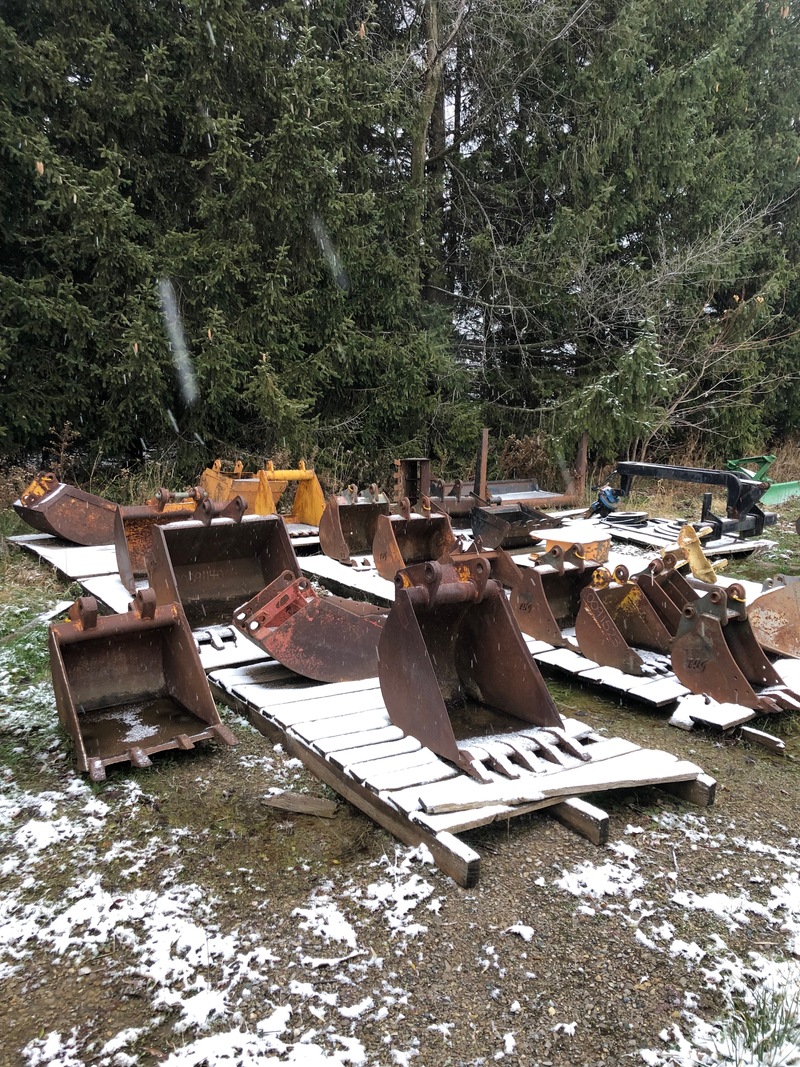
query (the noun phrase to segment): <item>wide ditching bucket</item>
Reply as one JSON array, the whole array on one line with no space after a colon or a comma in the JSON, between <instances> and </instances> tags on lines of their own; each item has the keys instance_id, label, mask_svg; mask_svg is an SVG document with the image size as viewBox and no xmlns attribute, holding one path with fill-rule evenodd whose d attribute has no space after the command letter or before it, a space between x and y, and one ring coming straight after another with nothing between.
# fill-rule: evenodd
<instances>
[{"instance_id":1,"label":"wide ditching bucket","mask_svg":"<svg viewBox=\"0 0 800 1067\"><path fill-rule=\"evenodd\" d=\"M280 663L299 674L323 682L353 681L376 677L378 672L378 642L388 611L369 604L332 596L319 596L306 578L299 578L291 571L285 571L255 597L234 612L233 625Z\"/></svg>"},{"instance_id":2,"label":"wide ditching bucket","mask_svg":"<svg viewBox=\"0 0 800 1067\"><path fill-rule=\"evenodd\" d=\"M383 515L378 517L373 544L373 552L376 569L381 576L388 580L393 581L398 571L416 563L439 560L457 550L458 544L447 515L433 513L429 498L421 498L422 515L412 514L408 499L403 499L400 515Z\"/></svg>"},{"instance_id":3,"label":"wide ditching bucket","mask_svg":"<svg viewBox=\"0 0 800 1067\"><path fill-rule=\"evenodd\" d=\"M187 520L196 520L207 526L213 518L228 518L235 522L241 521L247 506L245 500L240 496L225 504L212 502L201 488L197 488L186 493L170 494L160 489L156 499L166 502L164 510L156 512L149 506L118 506L114 527L114 542L119 575L127 592L134 593L136 579L147 575L152 551L152 531L154 526Z\"/></svg>"},{"instance_id":4,"label":"wide ditching bucket","mask_svg":"<svg viewBox=\"0 0 800 1067\"><path fill-rule=\"evenodd\" d=\"M581 602L576 621L576 639L582 654L600 665L614 667L633 676L648 676L656 671L636 649L643 649L669 655L671 635L661 618L638 585L630 579L628 569L621 564L615 568L613 575L605 568L598 568L590 585L585 586L581 592Z\"/></svg>"},{"instance_id":5,"label":"wide ditching bucket","mask_svg":"<svg viewBox=\"0 0 800 1067\"><path fill-rule=\"evenodd\" d=\"M511 613L501 584L490 578L490 562L480 556L462 559L458 565L430 562L405 569L395 576L395 601L384 626L378 649L380 686L391 722L432 750L482 782L488 778L483 760L514 778L514 762L525 764L525 754L510 735L526 728L525 724L557 729L563 725L560 715ZM497 752L504 733L509 735L503 757Z\"/></svg>"},{"instance_id":6,"label":"wide ditching bucket","mask_svg":"<svg viewBox=\"0 0 800 1067\"><path fill-rule=\"evenodd\" d=\"M306 468L305 463L301 460L296 469L276 469L270 460L263 469L253 472L244 472L242 463L238 460L231 471L223 471L221 461L216 459L211 468L207 468L201 476L200 483L214 502L226 502L241 494L247 502L249 514L272 515L277 513L283 495L290 484L297 484L291 511L285 515L286 521L314 526L318 526L325 507L324 495L315 472Z\"/></svg>"},{"instance_id":7,"label":"wide ditching bucket","mask_svg":"<svg viewBox=\"0 0 800 1067\"><path fill-rule=\"evenodd\" d=\"M389 502L351 502L345 497L330 496L319 523L320 547L325 555L347 565L353 565L352 555L371 555L379 518L390 514Z\"/></svg>"},{"instance_id":8,"label":"wide ditching bucket","mask_svg":"<svg viewBox=\"0 0 800 1067\"><path fill-rule=\"evenodd\" d=\"M231 622L234 611L288 569L298 578L301 572L283 520L280 516L246 516L240 523L225 519L213 519L207 526L195 520L154 527L152 531L152 553L148 579L161 601L180 600L192 628Z\"/></svg>"},{"instance_id":9,"label":"wide ditching bucket","mask_svg":"<svg viewBox=\"0 0 800 1067\"><path fill-rule=\"evenodd\" d=\"M97 781L105 779L107 766L128 761L138 768L150 766L152 754L171 749L190 750L203 739L214 739L225 744L235 744L235 737L221 721L185 617L178 603L158 605L152 589L139 591L126 614L99 616L95 598L81 597L70 610L68 622L51 624L49 636L50 658L58 716L64 729L73 739L79 769Z\"/></svg>"},{"instance_id":10,"label":"wide ditching bucket","mask_svg":"<svg viewBox=\"0 0 800 1067\"><path fill-rule=\"evenodd\" d=\"M748 607L748 617L757 640L762 647L778 655L800 658L800 577L778 575L765 581L762 594Z\"/></svg>"},{"instance_id":11,"label":"wide ditching bucket","mask_svg":"<svg viewBox=\"0 0 800 1067\"><path fill-rule=\"evenodd\" d=\"M113 541L114 519L117 505L106 499L86 492L74 486L61 482L51 473L41 473L35 477L18 500L13 505L15 511L28 525L41 532L50 534L76 544L88 546L109 544Z\"/></svg>"}]
</instances>

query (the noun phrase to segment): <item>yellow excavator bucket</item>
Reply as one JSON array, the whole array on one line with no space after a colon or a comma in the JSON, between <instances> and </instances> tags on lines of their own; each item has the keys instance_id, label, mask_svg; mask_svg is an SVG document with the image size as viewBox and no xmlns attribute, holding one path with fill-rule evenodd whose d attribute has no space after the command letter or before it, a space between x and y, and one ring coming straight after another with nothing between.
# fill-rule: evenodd
<instances>
[{"instance_id":1,"label":"yellow excavator bucket","mask_svg":"<svg viewBox=\"0 0 800 1067\"><path fill-rule=\"evenodd\" d=\"M264 468L254 472L244 472L242 461L237 461L231 470L223 472L221 460L217 459L201 476L199 484L208 494L210 500L215 503L225 503L239 495L247 501L247 513L251 515L277 515L280 500L290 483L296 483L296 490L291 514L283 514L286 521L318 526L325 507L323 491L314 471L306 468L304 461L299 461L297 469L278 470L270 460Z\"/></svg>"}]
</instances>

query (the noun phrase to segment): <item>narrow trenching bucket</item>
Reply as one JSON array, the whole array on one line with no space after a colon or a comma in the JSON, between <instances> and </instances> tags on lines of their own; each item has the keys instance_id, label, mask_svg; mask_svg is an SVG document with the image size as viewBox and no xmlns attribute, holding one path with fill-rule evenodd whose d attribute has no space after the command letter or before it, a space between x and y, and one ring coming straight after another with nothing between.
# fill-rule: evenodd
<instances>
[{"instance_id":1,"label":"narrow trenching bucket","mask_svg":"<svg viewBox=\"0 0 800 1067\"><path fill-rule=\"evenodd\" d=\"M575 624L579 609L581 593L591 582L597 564L584 558L582 546L576 544L565 550L555 545L535 563L535 567L516 567L520 579L511 587L510 600L511 610L522 632L529 636L557 647L564 647L577 652L578 648L574 641L563 635L562 630Z\"/></svg>"},{"instance_id":2,"label":"narrow trenching bucket","mask_svg":"<svg viewBox=\"0 0 800 1067\"><path fill-rule=\"evenodd\" d=\"M630 580L628 569L621 565L615 568L613 576L604 568L599 568L595 573L593 582L581 591L581 602L575 625L577 643L583 655L603 666L615 667L625 673L637 676L646 676L654 673L654 669L635 649L645 649L669 655L671 635L661 618L638 585Z\"/></svg>"},{"instance_id":3,"label":"narrow trenching bucket","mask_svg":"<svg viewBox=\"0 0 800 1067\"><path fill-rule=\"evenodd\" d=\"M235 609L247 601L287 570L300 577L300 569L282 517L277 516L245 516L241 522L215 518L207 525L193 521L157 526L152 529L152 562L148 572L150 585L155 589L160 603L179 599L192 627L230 623Z\"/></svg>"},{"instance_id":4,"label":"narrow trenching bucket","mask_svg":"<svg viewBox=\"0 0 800 1067\"><path fill-rule=\"evenodd\" d=\"M748 607L748 616L755 636L761 646L769 651L779 655L800 658L800 577L779 575L765 581L762 594Z\"/></svg>"},{"instance_id":5,"label":"narrow trenching bucket","mask_svg":"<svg viewBox=\"0 0 800 1067\"><path fill-rule=\"evenodd\" d=\"M458 544L447 515L432 513L430 499L423 497L421 503L423 515L412 515L408 499L403 500L400 515L378 516L373 544L373 554L376 568L379 574L386 579L392 581L399 570L416 563L439 560L457 550Z\"/></svg>"},{"instance_id":6,"label":"narrow trenching bucket","mask_svg":"<svg viewBox=\"0 0 800 1067\"><path fill-rule=\"evenodd\" d=\"M377 647L388 610L369 604L332 596L319 596L306 578L297 578L292 571L285 571L255 597L234 612L233 625L280 663L299 674L323 682L353 681L376 677L378 672Z\"/></svg>"},{"instance_id":7,"label":"narrow trenching bucket","mask_svg":"<svg viewBox=\"0 0 800 1067\"><path fill-rule=\"evenodd\" d=\"M227 503L213 503L199 487L187 493L174 495L186 501L195 501L192 507L183 506L178 509L178 502L174 500L163 511L155 512L148 506L120 506L115 517L114 540L118 570L124 586L129 593L134 594L136 578L147 576L152 550L152 527L187 520L196 520L207 526L213 518L228 518L235 522L241 521L247 506L245 500L240 495Z\"/></svg>"},{"instance_id":8,"label":"narrow trenching bucket","mask_svg":"<svg viewBox=\"0 0 800 1067\"><path fill-rule=\"evenodd\" d=\"M95 599L83 596L71 607L68 622L51 624L49 636L50 659L57 708L61 724L74 741L78 768L97 781L105 779L107 766L128 761L138 768L150 766L152 753L173 749L190 750L203 739L214 739L225 744L236 744L232 732L221 723L188 623L178 603L157 604L155 593L147 588L137 593L127 613L100 617Z\"/></svg>"},{"instance_id":9,"label":"narrow trenching bucket","mask_svg":"<svg viewBox=\"0 0 800 1067\"><path fill-rule=\"evenodd\" d=\"M501 733L524 729L526 724L560 729L561 717L510 611L502 586L490 577L490 562L479 556L461 560L458 565L429 562L402 570L395 576L396 599L384 626L378 649L381 691L392 723L480 781L489 778L481 760L488 758L480 740L496 740ZM476 737L473 723L458 722L458 737L450 718L471 701L481 706L473 710L486 728Z\"/></svg>"},{"instance_id":10,"label":"narrow trenching bucket","mask_svg":"<svg viewBox=\"0 0 800 1067\"><path fill-rule=\"evenodd\" d=\"M800 709L800 696L789 690L758 644L748 622L743 587L733 584L726 590L714 587L683 609L681 621L672 644L672 664L676 675L681 682L695 693L703 693L721 702L730 702L767 713ZM757 693L754 687L760 687L764 691Z\"/></svg>"},{"instance_id":11,"label":"narrow trenching bucket","mask_svg":"<svg viewBox=\"0 0 800 1067\"><path fill-rule=\"evenodd\" d=\"M350 503L343 497L330 496L319 523L320 547L325 555L347 565L352 565L352 555L371 555L379 517L390 515L390 506L388 502Z\"/></svg>"},{"instance_id":12,"label":"narrow trenching bucket","mask_svg":"<svg viewBox=\"0 0 800 1067\"><path fill-rule=\"evenodd\" d=\"M540 510L523 505L503 505L495 507L474 507L470 514L471 527L476 541L485 549L520 547L539 540L535 531L556 528L561 525L561 520L548 515Z\"/></svg>"}]
</instances>

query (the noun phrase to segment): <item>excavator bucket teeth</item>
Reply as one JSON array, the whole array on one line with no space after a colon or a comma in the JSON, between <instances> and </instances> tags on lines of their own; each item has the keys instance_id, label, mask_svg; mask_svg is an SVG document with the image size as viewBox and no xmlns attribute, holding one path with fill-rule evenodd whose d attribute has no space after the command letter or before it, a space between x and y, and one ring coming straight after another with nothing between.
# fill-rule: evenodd
<instances>
[{"instance_id":1,"label":"excavator bucket teeth","mask_svg":"<svg viewBox=\"0 0 800 1067\"><path fill-rule=\"evenodd\" d=\"M769 651L782 656L800 658L800 578L778 575L765 582L763 592L748 608L748 615L754 635L761 646Z\"/></svg>"},{"instance_id":2,"label":"excavator bucket teeth","mask_svg":"<svg viewBox=\"0 0 800 1067\"><path fill-rule=\"evenodd\" d=\"M156 590L159 601L180 600L191 626L205 626L231 621L234 610L287 570L300 578L301 572L283 520L280 516L245 516L241 522L215 519L207 525L195 520L153 527L152 562L149 572L150 585Z\"/></svg>"},{"instance_id":3,"label":"excavator bucket teeth","mask_svg":"<svg viewBox=\"0 0 800 1067\"><path fill-rule=\"evenodd\" d=\"M487 777L476 750L499 734L520 729L521 723L560 728L562 720L512 615L500 583L489 579L489 562L477 556L454 565L431 562L407 568L395 576L396 598L383 629L378 650L381 689L392 723L481 781Z\"/></svg>"},{"instance_id":4,"label":"excavator bucket teeth","mask_svg":"<svg viewBox=\"0 0 800 1067\"><path fill-rule=\"evenodd\" d=\"M470 515L470 519L473 535L483 548L489 549L519 547L537 541L536 531L559 527L562 521L536 509L521 505L503 505L495 507L474 507Z\"/></svg>"},{"instance_id":5,"label":"excavator bucket teeth","mask_svg":"<svg viewBox=\"0 0 800 1067\"><path fill-rule=\"evenodd\" d=\"M427 517L414 515L407 512L403 516L384 515L378 516L373 544L373 552L376 568L381 576L392 581L399 570L417 563L439 560L457 549L458 544L447 516L431 514Z\"/></svg>"},{"instance_id":6,"label":"excavator bucket teeth","mask_svg":"<svg viewBox=\"0 0 800 1067\"><path fill-rule=\"evenodd\" d=\"M114 518L117 505L110 501L65 483L60 483L52 473L42 473L37 476L13 505L15 511L28 525L41 532L50 534L76 544L88 546L111 544L114 539Z\"/></svg>"},{"instance_id":7,"label":"excavator bucket teeth","mask_svg":"<svg viewBox=\"0 0 800 1067\"><path fill-rule=\"evenodd\" d=\"M234 626L286 667L306 677L325 682L355 681L378 676L377 647L386 614L385 609L332 596L319 597L306 578L298 578L290 571L286 571L251 600L236 610L233 617Z\"/></svg>"},{"instance_id":8,"label":"excavator bucket teeth","mask_svg":"<svg viewBox=\"0 0 800 1067\"><path fill-rule=\"evenodd\" d=\"M97 780L105 779L107 766L130 761L136 767L148 766L152 754L169 749L191 749L200 740L213 739L232 745L236 740L221 721L184 614L177 603L158 604L151 588L137 593L127 613L101 617L93 597L80 598L71 608L69 621L51 625L49 635L50 660L57 708L61 724L73 740L78 768Z\"/></svg>"},{"instance_id":9,"label":"excavator bucket teeth","mask_svg":"<svg viewBox=\"0 0 800 1067\"><path fill-rule=\"evenodd\" d=\"M346 503L331 495L319 523L320 546L324 554L345 564L350 564L352 555L372 554L374 540L379 516L389 516L390 508L388 501L384 503Z\"/></svg>"}]
</instances>

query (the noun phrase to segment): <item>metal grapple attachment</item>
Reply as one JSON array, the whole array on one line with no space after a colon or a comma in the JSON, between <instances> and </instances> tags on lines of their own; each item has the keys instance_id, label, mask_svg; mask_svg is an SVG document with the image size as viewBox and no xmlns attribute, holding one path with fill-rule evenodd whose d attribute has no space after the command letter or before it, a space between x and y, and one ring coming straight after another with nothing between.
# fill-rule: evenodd
<instances>
[{"instance_id":1,"label":"metal grapple attachment","mask_svg":"<svg viewBox=\"0 0 800 1067\"><path fill-rule=\"evenodd\" d=\"M320 546L324 554L346 565L353 565L352 556L371 554L380 515L389 517L390 509L389 501L361 501L343 495L339 497L330 496L319 523Z\"/></svg>"},{"instance_id":2,"label":"metal grapple attachment","mask_svg":"<svg viewBox=\"0 0 800 1067\"><path fill-rule=\"evenodd\" d=\"M225 744L235 744L235 737L221 721L185 617L178 603L158 605L152 589L137 592L127 613L101 617L93 597L81 597L70 609L68 622L51 624L49 635L50 660L58 715L64 729L73 738L78 768L97 781L105 779L107 766L128 761L138 768L149 766L151 754L170 749L190 750L203 739L215 739Z\"/></svg>"},{"instance_id":3,"label":"metal grapple attachment","mask_svg":"<svg viewBox=\"0 0 800 1067\"><path fill-rule=\"evenodd\" d=\"M423 497L421 501L422 515L412 514L408 498L402 501L399 515L382 515L377 518L373 547L375 566L381 576L392 581L399 570L416 563L439 560L457 550L458 544L447 515L433 513L429 498Z\"/></svg>"},{"instance_id":4,"label":"metal grapple attachment","mask_svg":"<svg viewBox=\"0 0 800 1067\"><path fill-rule=\"evenodd\" d=\"M764 581L762 594L748 607L748 616L754 633L760 645L769 651L779 655L800 658L800 577L777 575Z\"/></svg>"},{"instance_id":5,"label":"metal grapple attachment","mask_svg":"<svg viewBox=\"0 0 800 1067\"><path fill-rule=\"evenodd\" d=\"M354 681L378 676L377 647L387 611L369 604L332 596L319 596L306 578L296 577L292 571L285 571L255 597L234 612L233 625L282 664L299 674L323 682Z\"/></svg>"},{"instance_id":6,"label":"metal grapple attachment","mask_svg":"<svg viewBox=\"0 0 800 1067\"><path fill-rule=\"evenodd\" d=\"M651 650L665 655L669 654L671 634L652 605L636 582L630 580L628 569L622 565L615 567L613 577L607 569L601 567L595 572L592 583L582 588L580 608L576 621L576 639L582 654L600 665L614 667L628 674L642 676L654 674L656 670L636 649Z\"/></svg>"},{"instance_id":7,"label":"metal grapple attachment","mask_svg":"<svg viewBox=\"0 0 800 1067\"><path fill-rule=\"evenodd\" d=\"M299 579L301 572L283 520L280 516L245 516L240 523L226 519L212 519L209 524L191 521L153 527L151 564L148 571L150 584L156 591L160 602L179 600L192 627L229 623L236 608L247 601L287 570Z\"/></svg>"},{"instance_id":8,"label":"metal grapple attachment","mask_svg":"<svg viewBox=\"0 0 800 1067\"><path fill-rule=\"evenodd\" d=\"M527 764L525 755L511 736L503 746L503 735L524 729L524 723L558 730L562 726L561 717L510 611L502 586L490 577L490 562L478 556L461 560L457 565L429 562L404 569L395 576L396 596L379 641L379 678L389 717L399 728L479 780L488 779L484 761L514 777L513 762Z\"/></svg>"}]
</instances>

